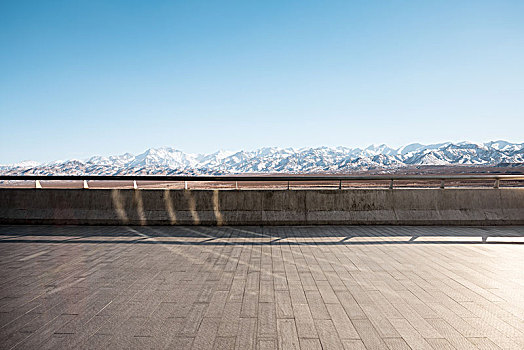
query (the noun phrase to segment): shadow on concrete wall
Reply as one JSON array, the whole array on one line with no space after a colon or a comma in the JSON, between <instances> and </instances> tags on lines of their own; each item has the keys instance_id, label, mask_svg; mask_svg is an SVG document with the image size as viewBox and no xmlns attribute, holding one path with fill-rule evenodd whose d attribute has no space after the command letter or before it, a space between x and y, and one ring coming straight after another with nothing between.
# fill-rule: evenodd
<instances>
[{"instance_id":1,"label":"shadow on concrete wall","mask_svg":"<svg viewBox=\"0 0 524 350\"><path fill-rule=\"evenodd\" d=\"M189 190L179 191L167 190L158 191L126 190L112 189L111 193L112 209L116 215L112 215L122 224L147 225L151 223L166 225L175 225L179 224L194 225L199 225L203 223L210 225L223 225L223 220L220 205L218 190L196 192ZM194 197L197 192L198 196L198 199ZM160 194L161 198L154 198Z\"/></svg>"}]
</instances>

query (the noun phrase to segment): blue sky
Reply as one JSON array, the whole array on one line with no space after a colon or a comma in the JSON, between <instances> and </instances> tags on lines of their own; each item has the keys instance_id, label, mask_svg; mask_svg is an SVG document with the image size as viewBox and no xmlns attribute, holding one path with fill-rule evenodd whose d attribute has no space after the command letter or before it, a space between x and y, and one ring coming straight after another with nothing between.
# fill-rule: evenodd
<instances>
[{"instance_id":1,"label":"blue sky","mask_svg":"<svg viewBox=\"0 0 524 350\"><path fill-rule=\"evenodd\" d=\"M51 1L0 1L0 164L29 159L43 161L142 151L151 147L170 146L188 152L210 152L220 149L252 149L264 146L296 147L325 145L353 147L381 143L397 146L414 142L426 143L467 140L478 142L500 139L524 143L524 1L143 1L125 0Z\"/></svg>"}]
</instances>

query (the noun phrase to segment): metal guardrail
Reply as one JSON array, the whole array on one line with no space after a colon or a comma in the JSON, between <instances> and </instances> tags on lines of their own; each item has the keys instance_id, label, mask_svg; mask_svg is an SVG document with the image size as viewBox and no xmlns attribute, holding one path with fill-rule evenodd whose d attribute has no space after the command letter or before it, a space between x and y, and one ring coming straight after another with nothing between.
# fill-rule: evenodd
<instances>
[{"instance_id":1,"label":"metal guardrail","mask_svg":"<svg viewBox=\"0 0 524 350\"><path fill-rule=\"evenodd\" d=\"M184 182L187 190L187 182L235 182L236 189L238 186L238 182L288 182L288 190L291 182L322 182L335 181L339 183L339 189L341 189L343 181L362 181L366 182L379 181L389 181L389 188L393 189L395 181L440 181L440 188L445 188L445 181L494 181L493 188L499 188L501 181L513 180L524 181L524 175L370 175L366 176L356 175L253 175L206 176L162 175L52 175L48 176L44 175L0 175L0 181L24 180L35 181L35 188L42 188L40 181L47 181L62 180L71 181L75 180L84 182L84 188L89 188L88 181L133 181L133 187L138 189L137 181L180 182Z\"/></svg>"}]
</instances>

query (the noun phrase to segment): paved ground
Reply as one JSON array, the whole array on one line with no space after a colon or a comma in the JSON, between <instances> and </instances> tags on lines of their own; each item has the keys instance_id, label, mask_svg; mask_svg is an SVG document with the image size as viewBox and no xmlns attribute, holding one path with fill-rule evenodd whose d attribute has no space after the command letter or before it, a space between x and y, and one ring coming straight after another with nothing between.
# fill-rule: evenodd
<instances>
[{"instance_id":1,"label":"paved ground","mask_svg":"<svg viewBox=\"0 0 524 350\"><path fill-rule=\"evenodd\" d=\"M62 226L0 226L0 349L37 349L147 349L277 349L524 349L524 227L469 228L465 227L225 227L84 227Z\"/></svg>"}]
</instances>

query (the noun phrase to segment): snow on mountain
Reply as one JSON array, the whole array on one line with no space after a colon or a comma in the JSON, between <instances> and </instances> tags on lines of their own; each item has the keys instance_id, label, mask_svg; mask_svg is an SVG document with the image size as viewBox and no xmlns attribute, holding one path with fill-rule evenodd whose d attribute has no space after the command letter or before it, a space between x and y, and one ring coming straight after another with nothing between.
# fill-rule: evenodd
<instances>
[{"instance_id":1,"label":"snow on mountain","mask_svg":"<svg viewBox=\"0 0 524 350\"><path fill-rule=\"evenodd\" d=\"M518 144L514 144L506 141L500 140L496 141L489 142L485 144L486 146L497 150L504 151L515 151L522 150L524 147L524 143Z\"/></svg>"},{"instance_id":2,"label":"snow on mountain","mask_svg":"<svg viewBox=\"0 0 524 350\"><path fill-rule=\"evenodd\" d=\"M323 173L364 171L377 169L390 170L408 166L431 165L475 165L494 166L498 164L524 164L524 143L518 144L500 140L479 144L464 142L453 143L449 142L429 145L414 143L395 149L383 144L370 146L363 149L342 147L314 147L297 149L289 148L266 147L251 151L243 151L234 152L221 150L210 154L191 154L169 147L150 149L136 156L129 153L110 157L94 156L86 160L74 160L59 161L43 164L28 161L6 166L0 166L0 174L85 174L108 175L161 174L224 174L247 173Z\"/></svg>"},{"instance_id":3,"label":"snow on mountain","mask_svg":"<svg viewBox=\"0 0 524 350\"><path fill-rule=\"evenodd\" d=\"M132 167L141 166L141 167L158 166L175 169L183 169L189 167L193 167L198 164L195 154L187 154L181 151L167 147L162 148L154 149L149 149L143 153L135 157L136 158L127 165Z\"/></svg>"},{"instance_id":4,"label":"snow on mountain","mask_svg":"<svg viewBox=\"0 0 524 350\"><path fill-rule=\"evenodd\" d=\"M125 153L125 154L117 156L104 157L102 156L94 156L90 158L86 161L86 163L96 165L115 165L124 166L128 164L130 162L135 159L135 156L129 153Z\"/></svg>"},{"instance_id":5,"label":"snow on mountain","mask_svg":"<svg viewBox=\"0 0 524 350\"><path fill-rule=\"evenodd\" d=\"M394 155L398 153L397 150L391 148L384 144L380 145L371 145L364 149L363 152L365 155L372 156L381 154L384 155Z\"/></svg>"},{"instance_id":6,"label":"snow on mountain","mask_svg":"<svg viewBox=\"0 0 524 350\"><path fill-rule=\"evenodd\" d=\"M34 161L28 160L26 160L24 161L10 165L6 166L9 167L27 168L31 168L39 166L41 163Z\"/></svg>"}]
</instances>

